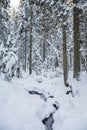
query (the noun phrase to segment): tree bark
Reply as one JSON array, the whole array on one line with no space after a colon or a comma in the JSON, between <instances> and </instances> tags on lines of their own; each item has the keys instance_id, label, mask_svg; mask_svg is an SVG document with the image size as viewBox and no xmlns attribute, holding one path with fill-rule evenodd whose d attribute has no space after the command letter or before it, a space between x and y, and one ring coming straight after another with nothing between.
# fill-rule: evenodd
<instances>
[{"instance_id":1,"label":"tree bark","mask_svg":"<svg viewBox=\"0 0 87 130\"><path fill-rule=\"evenodd\" d=\"M25 53L25 67L24 68L26 73L27 63L27 44L26 46L27 42L26 44L27 41L26 40L27 36L26 38L27 35L25 31L25 51L24 49Z\"/></svg>"},{"instance_id":2,"label":"tree bark","mask_svg":"<svg viewBox=\"0 0 87 130\"><path fill-rule=\"evenodd\" d=\"M63 43L63 67L64 79L64 83L66 87L68 76L68 72L67 65L68 67L67 58L67 53L66 40L66 26L63 25L62 29Z\"/></svg>"},{"instance_id":3,"label":"tree bark","mask_svg":"<svg viewBox=\"0 0 87 130\"><path fill-rule=\"evenodd\" d=\"M46 38L45 33L44 31L44 35L43 46L43 63L45 60L46 54L45 50L46 52L46 43L45 42Z\"/></svg>"},{"instance_id":4,"label":"tree bark","mask_svg":"<svg viewBox=\"0 0 87 130\"><path fill-rule=\"evenodd\" d=\"M76 7L74 7L73 10L73 24L74 36L73 34L74 38L74 68L73 77L77 79L79 78L80 70L80 50L79 52L80 48L80 38L79 25L79 9Z\"/></svg>"},{"instance_id":5,"label":"tree bark","mask_svg":"<svg viewBox=\"0 0 87 130\"><path fill-rule=\"evenodd\" d=\"M30 49L29 53L30 51L29 56L29 74L32 74L32 30L33 30L32 26L33 14L32 5L30 5Z\"/></svg>"}]
</instances>

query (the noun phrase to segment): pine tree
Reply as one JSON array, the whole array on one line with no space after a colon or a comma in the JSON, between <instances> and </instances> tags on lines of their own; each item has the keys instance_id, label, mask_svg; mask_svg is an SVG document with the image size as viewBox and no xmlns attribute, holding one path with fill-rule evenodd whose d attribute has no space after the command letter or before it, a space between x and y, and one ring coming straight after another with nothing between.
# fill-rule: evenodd
<instances>
[{"instance_id":1,"label":"pine tree","mask_svg":"<svg viewBox=\"0 0 87 130\"><path fill-rule=\"evenodd\" d=\"M8 23L8 19L9 17L7 11L6 10L7 6L8 8L9 0L3 0L5 1L1 0L0 1L0 74L1 72L3 67L2 62L4 56L4 52L5 48L4 47L7 41L9 32Z\"/></svg>"},{"instance_id":2,"label":"pine tree","mask_svg":"<svg viewBox=\"0 0 87 130\"><path fill-rule=\"evenodd\" d=\"M1 56L2 61L1 66L1 71L4 75L4 79L7 81L11 81L11 79L15 74L14 70L15 72L16 68L15 67L17 63L18 58L17 60L16 50L17 51L15 47L17 45L13 42L15 41L11 39L13 34L11 33L14 33L13 28L11 29L12 26L8 26L12 24L11 23L9 15L8 15L6 10L5 10L8 5L8 0L7 2L5 1L6 2L5 5L1 6L4 8L1 10L4 10L4 14L2 14L4 18L5 22L4 23L6 24L3 24L3 28L2 33L4 33L3 35L5 39L2 40L1 47L1 51L0 49L1 53L2 57ZM1 3L4 4L4 3L5 2ZM5 36L6 34L6 38Z\"/></svg>"}]
</instances>

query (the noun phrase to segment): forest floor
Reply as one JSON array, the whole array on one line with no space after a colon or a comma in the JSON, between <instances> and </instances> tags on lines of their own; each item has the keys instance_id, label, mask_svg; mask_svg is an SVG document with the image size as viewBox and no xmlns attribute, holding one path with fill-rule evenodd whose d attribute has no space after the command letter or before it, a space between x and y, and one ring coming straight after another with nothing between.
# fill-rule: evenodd
<instances>
[{"instance_id":1,"label":"forest floor","mask_svg":"<svg viewBox=\"0 0 87 130\"><path fill-rule=\"evenodd\" d=\"M37 76L33 75L29 76L25 76L25 77L20 79L14 78L11 83L4 81L0 78L0 130L45 130L45 126L42 122L43 119L48 118L51 113L53 114L53 119L54 121L52 125L52 130L87 130L87 75L84 73L81 74L81 79L80 81L76 81L76 80L72 78L72 72L70 75L69 82L72 87L74 98L71 93L67 95L66 93L67 89L63 84L63 79L62 75L58 77L56 77L51 73L47 75Z\"/></svg>"}]
</instances>

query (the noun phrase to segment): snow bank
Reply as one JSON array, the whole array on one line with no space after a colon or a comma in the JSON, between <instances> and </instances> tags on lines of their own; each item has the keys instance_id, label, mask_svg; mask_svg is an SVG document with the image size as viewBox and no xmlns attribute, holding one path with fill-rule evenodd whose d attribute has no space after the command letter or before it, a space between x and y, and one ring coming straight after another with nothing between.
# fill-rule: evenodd
<instances>
[{"instance_id":1,"label":"snow bank","mask_svg":"<svg viewBox=\"0 0 87 130\"><path fill-rule=\"evenodd\" d=\"M17 86L13 87L10 83L4 82L1 80L0 81L0 130L35 130L35 129L39 130L43 130L45 129L43 125L38 117L38 114L37 114L39 110L43 108L44 103L40 98L36 96L36 98L34 95L34 97L30 95L24 90Z\"/></svg>"}]
</instances>

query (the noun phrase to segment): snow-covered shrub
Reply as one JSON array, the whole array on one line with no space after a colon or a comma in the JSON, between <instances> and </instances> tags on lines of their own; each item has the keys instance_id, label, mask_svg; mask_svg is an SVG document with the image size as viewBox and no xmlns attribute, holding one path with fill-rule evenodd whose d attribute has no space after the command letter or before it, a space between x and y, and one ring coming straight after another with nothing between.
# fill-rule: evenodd
<instances>
[{"instance_id":1,"label":"snow-covered shrub","mask_svg":"<svg viewBox=\"0 0 87 130\"><path fill-rule=\"evenodd\" d=\"M54 72L51 72L50 75L51 80L52 79L56 77L61 77L59 76L63 75L63 73L62 69L57 67Z\"/></svg>"},{"instance_id":2,"label":"snow-covered shrub","mask_svg":"<svg viewBox=\"0 0 87 130\"><path fill-rule=\"evenodd\" d=\"M38 83L42 83L45 79L44 77L40 75L41 76L37 76L36 79L36 80Z\"/></svg>"},{"instance_id":3,"label":"snow-covered shrub","mask_svg":"<svg viewBox=\"0 0 87 130\"><path fill-rule=\"evenodd\" d=\"M2 61L2 71L5 75L5 79L6 81L10 81L11 80L11 76L12 78L15 74L16 66L18 60L17 56L14 52L10 51L9 51L6 56L5 55Z\"/></svg>"},{"instance_id":4,"label":"snow-covered shrub","mask_svg":"<svg viewBox=\"0 0 87 130\"><path fill-rule=\"evenodd\" d=\"M1 66L1 71L4 75L4 79L7 81L11 81L11 78L15 75L16 67L18 60L18 58L16 52L17 50L13 43L10 41L10 34L8 37L7 43L6 43L2 45L1 44L0 51L1 55L2 53L1 61L2 59Z\"/></svg>"}]
</instances>

